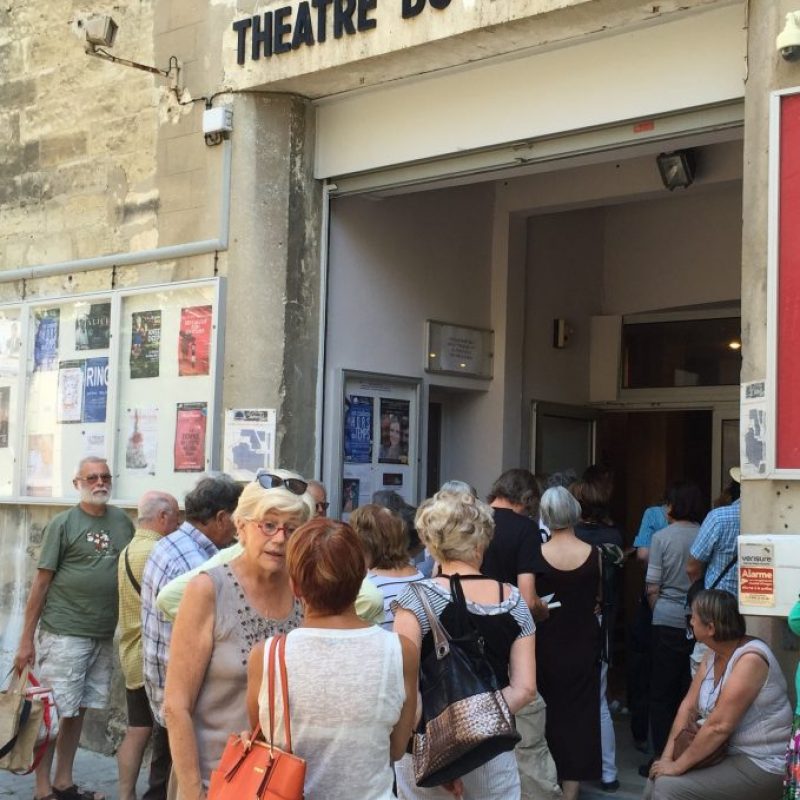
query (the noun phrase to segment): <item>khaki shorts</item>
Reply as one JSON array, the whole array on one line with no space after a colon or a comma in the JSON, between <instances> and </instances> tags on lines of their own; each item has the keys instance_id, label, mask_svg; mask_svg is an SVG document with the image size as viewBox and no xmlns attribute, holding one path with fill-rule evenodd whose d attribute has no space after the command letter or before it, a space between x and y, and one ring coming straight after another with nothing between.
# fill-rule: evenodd
<instances>
[{"instance_id":1,"label":"khaki shorts","mask_svg":"<svg viewBox=\"0 0 800 800\"><path fill-rule=\"evenodd\" d=\"M55 634L41 629L38 637L38 677L43 685L52 688L59 715L66 718L78 716L81 708L104 709L109 699L112 669L113 640Z\"/></svg>"}]
</instances>

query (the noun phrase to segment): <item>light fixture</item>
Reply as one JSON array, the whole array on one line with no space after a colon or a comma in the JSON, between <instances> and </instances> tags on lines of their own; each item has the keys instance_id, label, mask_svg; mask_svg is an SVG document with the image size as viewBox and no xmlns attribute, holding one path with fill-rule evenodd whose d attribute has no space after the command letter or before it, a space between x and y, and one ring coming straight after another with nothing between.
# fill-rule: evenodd
<instances>
[{"instance_id":1,"label":"light fixture","mask_svg":"<svg viewBox=\"0 0 800 800\"><path fill-rule=\"evenodd\" d=\"M688 149L675 151L671 153L662 153L657 156L657 162L663 184L671 192L677 188L686 188L692 184L695 176L695 160L693 151Z\"/></svg>"},{"instance_id":2,"label":"light fixture","mask_svg":"<svg viewBox=\"0 0 800 800\"><path fill-rule=\"evenodd\" d=\"M736 338L728 343L728 348L735 351L740 350L742 346L741 341Z\"/></svg>"},{"instance_id":3,"label":"light fixture","mask_svg":"<svg viewBox=\"0 0 800 800\"><path fill-rule=\"evenodd\" d=\"M113 47L119 27L112 17L107 15L94 14L82 21L78 21L78 26L84 28L86 41L85 51L87 55L103 59L112 63L123 65L171 79L173 89L178 90L178 85L180 66L177 57L171 56L166 70L112 55L105 48Z\"/></svg>"}]
</instances>

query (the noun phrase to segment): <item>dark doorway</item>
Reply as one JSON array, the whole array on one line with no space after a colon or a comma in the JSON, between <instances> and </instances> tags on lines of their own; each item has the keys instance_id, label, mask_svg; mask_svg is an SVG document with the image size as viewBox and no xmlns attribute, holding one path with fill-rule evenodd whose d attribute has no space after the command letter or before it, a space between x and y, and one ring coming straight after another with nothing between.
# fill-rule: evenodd
<instances>
[{"instance_id":1,"label":"dark doorway","mask_svg":"<svg viewBox=\"0 0 800 800\"><path fill-rule=\"evenodd\" d=\"M441 445L442 423L442 404L438 402L430 402L428 406L428 416L427 427L428 431L427 442L427 462L426 497L431 497L438 489L441 484Z\"/></svg>"}]
</instances>

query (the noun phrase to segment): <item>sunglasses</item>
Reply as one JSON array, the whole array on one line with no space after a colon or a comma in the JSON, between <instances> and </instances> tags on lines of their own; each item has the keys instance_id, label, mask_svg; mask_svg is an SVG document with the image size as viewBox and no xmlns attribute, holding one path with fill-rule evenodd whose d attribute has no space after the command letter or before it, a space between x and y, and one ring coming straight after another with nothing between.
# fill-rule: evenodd
<instances>
[{"instance_id":1,"label":"sunglasses","mask_svg":"<svg viewBox=\"0 0 800 800\"><path fill-rule=\"evenodd\" d=\"M298 478L283 478L277 475L270 473L264 472L256 475L256 480L263 489L270 489L284 487L293 494L298 495L303 495L306 491L308 485L306 481Z\"/></svg>"},{"instance_id":2,"label":"sunglasses","mask_svg":"<svg viewBox=\"0 0 800 800\"><path fill-rule=\"evenodd\" d=\"M316 503L316 510L322 513L326 512L330 505L330 502L321 502L321 501Z\"/></svg>"},{"instance_id":3,"label":"sunglasses","mask_svg":"<svg viewBox=\"0 0 800 800\"><path fill-rule=\"evenodd\" d=\"M108 473L104 473L100 474L91 474L84 477L77 476L77 480L87 483L94 483L98 481L102 481L104 483L110 483L112 480L112 475Z\"/></svg>"}]
</instances>

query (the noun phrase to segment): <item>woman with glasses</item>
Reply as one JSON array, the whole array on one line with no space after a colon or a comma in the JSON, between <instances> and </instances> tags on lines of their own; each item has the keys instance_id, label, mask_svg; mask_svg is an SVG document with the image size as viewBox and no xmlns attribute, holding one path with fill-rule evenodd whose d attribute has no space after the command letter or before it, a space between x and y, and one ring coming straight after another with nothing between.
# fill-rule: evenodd
<instances>
[{"instance_id":1,"label":"woman with glasses","mask_svg":"<svg viewBox=\"0 0 800 800\"><path fill-rule=\"evenodd\" d=\"M314 514L314 506L305 481L291 473L263 473L243 490L233 517L237 530L241 554L226 564L208 567L189 582L177 614L171 640L165 692L165 712L173 761L173 780L177 778L179 800L200 800L204 798L212 770L216 767L229 735L247 727L246 689L248 656L253 646L275 634L289 632L300 624L303 612L290 587L286 565L286 545L295 530Z\"/></svg>"}]
</instances>

